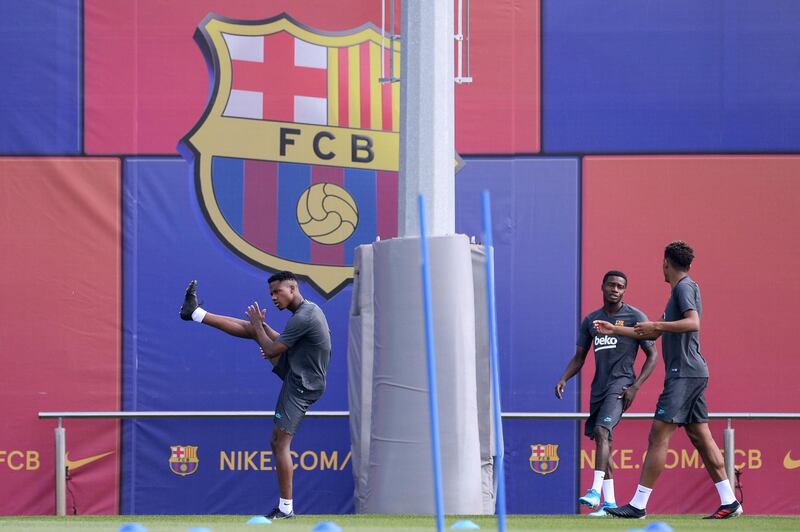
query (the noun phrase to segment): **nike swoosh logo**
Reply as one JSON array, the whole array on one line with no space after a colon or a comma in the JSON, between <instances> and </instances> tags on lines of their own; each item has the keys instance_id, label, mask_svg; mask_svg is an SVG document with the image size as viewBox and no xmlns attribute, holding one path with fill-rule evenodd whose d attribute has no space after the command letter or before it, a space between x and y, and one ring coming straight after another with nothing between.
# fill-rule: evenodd
<instances>
[{"instance_id":1,"label":"nike swoosh logo","mask_svg":"<svg viewBox=\"0 0 800 532\"><path fill-rule=\"evenodd\" d=\"M786 469L795 469L800 467L800 459L798 460L793 459L790 457L791 451L788 451L784 459L783 464Z\"/></svg>"},{"instance_id":2,"label":"nike swoosh logo","mask_svg":"<svg viewBox=\"0 0 800 532\"><path fill-rule=\"evenodd\" d=\"M69 459L69 453L66 453L65 460L67 468L72 471L99 460L109 455L114 453L114 451L110 451L104 453L80 459L74 461Z\"/></svg>"}]
</instances>

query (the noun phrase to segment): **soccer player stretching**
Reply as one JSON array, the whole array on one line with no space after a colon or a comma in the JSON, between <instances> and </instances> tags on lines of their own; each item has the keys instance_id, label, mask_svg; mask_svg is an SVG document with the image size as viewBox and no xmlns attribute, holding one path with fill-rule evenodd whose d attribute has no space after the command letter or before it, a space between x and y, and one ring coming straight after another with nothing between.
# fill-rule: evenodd
<instances>
[{"instance_id":1,"label":"soccer player stretching","mask_svg":"<svg viewBox=\"0 0 800 532\"><path fill-rule=\"evenodd\" d=\"M657 479L664 469L669 440L676 427L684 427L690 440L698 451L719 493L721 504L718 510L704 519L724 519L737 517L743 513L742 506L736 499L725 472L723 457L709 430L706 403L704 395L709 375L707 365L700 352L700 326L702 314L702 305L699 286L687 275L694 257L693 248L681 241L676 241L666 245L663 264L664 278L672 287L662 321L638 323L633 328L613 325L607 321L595 320L595 327L602 332L636 338L655 339L662 336L662 348L666 371L664 389L658 401L648 443L648 449L636 493L630 503L621 507L607 509L608 514L623 518L645 518L648 500Z\"/></svg>"},{"instance_id":2,"label":"soccer player stretching","mask_svg":"<svg viewBox=\"0 0 800 532\"><path fill-rule=\"evenodd\" d=\"M237 337L254 339L259 346L263 357L272 363L274 372L283 382L275 409L274 426L271 437L271 446L275 459L280 495L279 504L266 516L272 519L294 518L292 494L293 466L290 447L291 441L308 408L321 397L326 385L326 376L331 350L331 341L327 321L319 306L303 298L299 290L297 280L291 272L283 271L272 275L268 280L272 302L279 310L288 309L293 313L282 333L275 332L265 321L266 310L262 310L256 301L246 311L248 321L210 313L199 307L196 292L196 281L192 281L188 286L180 313L181 318L206 324Z\"/></svg>"},{"instance_id":3,"label":"soccer player stretching","mask_svg":"<svg viewBox=\"0 0 800 532\"><path fill-rule=\"evenodd\" d=\"M631 327L638 323L647 321L647 317L637 309L622 302L627 285L627 277L621 271L609 271L604 275L601 287L603 296L603 307L588 314L581 323L575 354L568 364L555 389L556 396L561 399L568 380L580 371L585 362L590 346L594 344L595 360L595 374L591 387L590 415L586 422L585 435L594 440L596 446L594 479L591 487L586 494L578 499L579 503L595 509L600 505L600 492L602 487L604 499L603 506L588 516L597 517L605 516L607 508L616 508L610 456L612 451L612 433L622 414L632 403L639 388L654 370L658 355L653 341L599 333L592 324L596 320L606 320ZM634 371L634 361L640 345L647 356L638 380Z\"/></svg>"}]
</instances>

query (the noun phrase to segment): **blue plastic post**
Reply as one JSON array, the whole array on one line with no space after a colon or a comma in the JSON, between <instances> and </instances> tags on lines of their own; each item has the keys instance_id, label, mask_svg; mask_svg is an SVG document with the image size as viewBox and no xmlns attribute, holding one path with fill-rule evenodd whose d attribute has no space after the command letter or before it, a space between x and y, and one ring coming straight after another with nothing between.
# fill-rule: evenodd
<instances>
[{"instance_id":1,"label":"blue plastic post","mask_svg":"<svg viewBox=\"0 0 800 532\"><path fill-rule=\"evenodd\" d=\"M430 283L429 253L428 246L424 196L418 195L418 203L420 226L421 260L424 312L429 392L429 402L432 450L437 532L444 532L444 520L440 444L439 437L438 398L436 382L436 374L434 337Z\"/></svg>"},{"instance_id":2,"label":"blue plastic post","mask_svg":"<svg viewBox=\"0 0 800 532\"><path fill-rule=\"evenodd\" d=\"M497 489L496 510L498 518L498 532L505 532L506 514L506 508L504 474L504 452L503 445L500 394L499 361L495 294L494 285L494 255L491 217L490 194L485 189L482 194L483 230L486 255L485 267L486 271L486 284L491 372L492 393L494 416L495 445L497 454L494 465L497 473Z\"/></svg>"}]
</instances>

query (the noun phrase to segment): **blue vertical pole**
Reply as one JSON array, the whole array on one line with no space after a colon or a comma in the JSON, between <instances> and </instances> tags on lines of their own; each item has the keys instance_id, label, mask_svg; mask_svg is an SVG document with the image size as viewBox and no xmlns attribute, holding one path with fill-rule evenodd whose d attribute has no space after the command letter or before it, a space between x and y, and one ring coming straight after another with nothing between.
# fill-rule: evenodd
<instances>
[{"instance_id":1,"label":"blue vertical pole","mask_svg":"<svg viewBox=\"0 0 800 532\"><path fill-rule=\"evenodd\" d=\"M494 255L491 217L490 196L488 191L484 190L482 194L483 229L486 258L485 264L486 274L487 310L489 334L492 393L494 416L493 420L495 437L496 458L494 463L497 476L497 487L496 510L498 517L498 532L505 532L506 514L506 508L504 474L504 451L503 446L500 395L499 363L495 293L494 288Z\"/></svg>"},{"instance_id":2,"label":"blue vertical pole","mask_svg":"<svg viewBox=\"0 0 800 532\"><path fill-rule=\"evenodd\" d=\"M436 379L435 353L430 284L429 252L428 247L424 197L420 193L418 200L420 231L422 280L423 290L424 318L426 341L429 396L432 453L437 531L444 532L444 517L441 472L441 462L439 432L438 407Z\"/></svg>"}]
</instances>

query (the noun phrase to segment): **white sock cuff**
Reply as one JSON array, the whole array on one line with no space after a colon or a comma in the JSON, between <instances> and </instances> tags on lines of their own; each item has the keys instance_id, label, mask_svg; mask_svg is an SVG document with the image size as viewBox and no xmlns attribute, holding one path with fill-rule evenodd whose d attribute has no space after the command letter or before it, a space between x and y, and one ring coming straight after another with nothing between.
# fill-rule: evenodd
<instances>
[{"instance_id":1,"label":"white sock cuff","mask_svg":"<svg viewBox=\"0 0 800 532\"><path fill-rule=\"evenodd\" d=\"M613 479L604 479L602 485L603 497L605 502L612 503L616 503L614 488L614 483Z\"/></svg>"},{"instance_id":2,"label":"white sock cuff","mask_svg":"<svg viewBox=\"0 0 800 532\"><path fill-rule=\"evenodd\" d=\"M634 496L630 503L631 505L638 509L643 510L646 508L649 498L652 492L652 488L648 488L642 485L638 485Z\"/></svg>"},{"instance_id":3,"label":"white sock cuff","mask_svg":"<svg viewBox=\"0 0 800 532\"><path fill-rule=\"evenodd\" d=\"M200 307L197 307L193 312L191 317L193 321L200 323L202 323L203 320L207 313L208 312Z\"/></svg>"},{"instance_id":4,"label":"white sock cuff","mask_svg":"<svg viewBox=\"0 0 800 532\"><path fill-rule=\"evenodd\" d=\"M592 489L599 493L600 493L605 475L605 471L594 470L594 476L593 480Z\"/></svg>"},{"instance_id":5,"label":"white sock cuff","mask_svg":"<svg viewBox=\"0 0 800 532\"><path fill-rule=\"evenodd\" d=\"M714 483L720 497L721 504L725 505L733 503L736 499L730 484L729 480L724 480L716 483Z\"/></svg>"}]
</instances>

